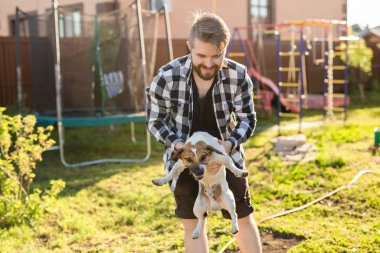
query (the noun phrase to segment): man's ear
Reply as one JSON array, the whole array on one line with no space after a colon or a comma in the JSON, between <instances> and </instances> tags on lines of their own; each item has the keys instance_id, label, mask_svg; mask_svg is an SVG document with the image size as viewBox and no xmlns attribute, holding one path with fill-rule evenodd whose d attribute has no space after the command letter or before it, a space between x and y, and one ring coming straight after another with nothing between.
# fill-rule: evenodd
<instances>
[{"instance_id":1,"label":"man's ear","mask_svg":"<svg viewBox=\"0 0 380 253\"><path fill-rule=\"evenodd\" d=\"M186 45L187 45L189 51L191 52L191 46L189 41L186 41Z\"/></svg>"},{"instance_id":2,"label":"man's ear","mask_svg":"<svg viewBox=\"0 0 380 253\"><path fill-rule=\"evenodd\" d=\"M211 155L212 152L216 152L215 153L223 155L223 154L225 154L220 151L214 148L213 146L207 145L207 149L210 153Z\"/></svg>"}]
</instances>

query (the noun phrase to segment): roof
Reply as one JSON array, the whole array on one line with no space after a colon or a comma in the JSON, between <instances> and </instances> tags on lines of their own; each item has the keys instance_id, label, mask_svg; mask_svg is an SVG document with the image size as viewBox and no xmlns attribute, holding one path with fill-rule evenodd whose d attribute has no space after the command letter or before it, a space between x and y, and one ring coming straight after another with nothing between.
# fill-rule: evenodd
<instances>
[{"instance_id":1,"label":"roof","mask_svg":"<svg viewBox=\"0 0 380 253\"><path fill-rule=\"evenodd\" d=\"M375 36L380 38L380 26L378 26L373 28L367 29L369 28L360 31L358 32L358 36L362 38L367 38L371 36Z\"/></svg>"}]
</instances>

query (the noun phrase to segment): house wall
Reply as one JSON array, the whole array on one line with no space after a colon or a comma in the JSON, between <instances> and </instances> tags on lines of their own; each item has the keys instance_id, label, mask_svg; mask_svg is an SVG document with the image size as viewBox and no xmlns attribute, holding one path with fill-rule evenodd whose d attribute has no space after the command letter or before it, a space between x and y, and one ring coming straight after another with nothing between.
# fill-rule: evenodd
<instances>
[{"instance_id":1,"label":"house wall","mask_svg":"<svg viewBox=\"0 0 380 253\"><path fill-rule=\"evenodd\" d=\"M324 19L345 20L346 18L345 8L346 0L317 0L319 1L311 0L276 0L274 8L274 23L278 23L295 20L320 19Z\"/></svg>"},{"instance_id":2,"label":"house wall","mask_svg":"<svg viewBox=\"0 0 380 253\"><path fill-rule=\"evenodd\" d=\"M249 4L249 0L207 0L194 0L190 1L186 0L171 0L172 11L170 15L172 35L173 39L186 39L188 35L188 31L191 25L192 13L198 10L214 12L223 18L231 30L235 27L247 26L248 22ZM311 19L330 19L345 20L345 6L346 0L321 0L317 1L313 0L274 0L272 5L273 19L273 23L280 23L285 21ZM13 0L3 4L0 9L0 36L10 36L10 17L15 15L15 9L18 5L23 11L28 12L36 11L40 14L45 13L51 6L51 2L47 0ZM60 0L59 4L65 6L83 3L83 13L91 15L96 14L97 5L104 3L117 3L121 8L125 8L135 1L133 0L114 1L112 0ZM160 15L159 38L165 38L164 15ZM148 0L141 0L142 8L148 8Z\"/></svg>"},{"instance_id":3,"label":"house wall","mask_svg":"<svg viewBox=\"0 0 380 253\"><path fill-rule=\"evenodd\" d=\"M30 12L36 12L39 14L44 14L47 10L51 8L51 0L14 0L10 1L6 0L1 0L0 5L1 5L0 12L0 36L10 36L11 33L10 28L10 19L15 16L15 10L17 6L23 11L27 13ZM106 3L115 3L114 0L105 0L101 1L89 0L58 0L59 4L63 6L68 6L72 5L83 4L83 13L90 15L96 14L97 4ZM127 6L133 2L133 0L124 0L120 1L115 1L120 3L120 7ZM146 7L146 0L142 0L142 6Z\"/></svg>"},{"instance_id":4,"label":"house wall","mask_svg":"<svg viewBox=\"0 0 380 253\"><path fill-rule=\"evenodd\" d=\"M192 13L198 10L214 12L224 19L231 31L235 27L243 27L248 25L248 16L249 0L172 0L171 5L170 22L173 41L173 46L174 58L188 53L186 42L192 19ZM313 0L274 0L272 5L273 17L273 23L279 23L293 20L316 19L328 19L345 20L345 8L346 0L321 0L317 1ZM36 12L43 15L47 10L51 8L51 2L48 0L21 0L7 1L6 5L3 0L0 10L0 36L9 36L11 32L10 29L10 21L15 12L16 5L26 12ZM60 5L66 6L70 5L83 4L83 14L95 15L100 7L105 11L112 7L112 4L119 5L119 8L124 9L134 2L133 0L59 0ZM159 14L159 24L157 52L155 63L155 70L169 61L164 21L164 14ZM271 56L275 53L274 45L275 41L266 41L264 54L267 59L267 68L264 74L271 78L275 81L276 67L275 56ZM320 86L322 76L320 68L313 66L310 73L316 73L308 75L311 84L315 83L318 84L311 87L311 91L318 91ZM13 79L9 81L2 80L0 86L9 85L15 86L15 71L10 71ZM141 0L142 8L148 9L148 0ZM244 30L241 35L246 39L247 35ZM13 57L13 50L8 50ZM25 79L24 85L29 84ZM15 89L11 86L12 90L12 95ZM3 65L9 65L10 61L7 60L7 64Z\"/></svg>"}]
</instances>

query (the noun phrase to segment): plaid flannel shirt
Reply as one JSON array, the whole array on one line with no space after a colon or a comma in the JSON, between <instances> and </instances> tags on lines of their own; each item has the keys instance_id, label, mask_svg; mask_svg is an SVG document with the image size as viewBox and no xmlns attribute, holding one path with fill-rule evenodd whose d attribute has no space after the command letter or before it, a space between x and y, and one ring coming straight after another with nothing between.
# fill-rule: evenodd
<instances>
[{"instance_id":1,"label":"plaid flannel shirt","mask_svg":"<svg viewBox=\"0 0 380 253\"><path fill-rule=\"evenodd\" d=\"M174 149L175 144L181 141L185 142L189 136L192 123L193 100L192 95L191 78L192 70L191 55L187 55L176 59L159 69L158 73L154 78L150 87L146 89L147 101L147 125L148 129L157 140L165 145L165 152L163 157L166 174L170 171L176 161L170 159L171 154ZM230 155L237 167L243 168L244 164L244 153L241 144L245 142L252 134L256 125L256 115L253 102L253 85L251 79L247 74L246 67L232 60L225 58L223 65L217 76L217 82L213 89L212 94L216 119L223 141L229 140L233 145ZM171 188L173 192L174 190L178 176L172 181Z\"/></svg>"}]
</instances>

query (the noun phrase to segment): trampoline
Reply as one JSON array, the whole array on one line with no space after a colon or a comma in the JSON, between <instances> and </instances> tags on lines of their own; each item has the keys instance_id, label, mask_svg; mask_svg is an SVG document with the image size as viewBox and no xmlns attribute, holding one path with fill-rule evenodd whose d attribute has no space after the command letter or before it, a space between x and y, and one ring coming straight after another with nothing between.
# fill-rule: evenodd
<instances>
[{"instance_id":1,"label":"trampoline","mask_svg":"<svg viewBox=\"0 0 380 253\"><path fill-rule=\"evenodd\" d=\"M118 124L139 123L144 123L146 119L145 113L135 113L137 114L113 115L108 116L88 117L62 117L62 125L66 127L86 127L109 126ZM44 126L53 125L57 125L58 121L57 117L39 115L37 114L36 116L38 124Z\"/></svg>"},{"instance_id":2,"label":"trampoline","mask_svg":"<svg viewBox=\"0 0 380 253\"><path fill-rule=\"evenodd\" d=\"M65 141L65 127L90 127L111 126L125 124L131 124L132 141L135 141L134 131L135 123L142 123L146 121L145 110L145 89L153 76L157 39L158 13L153 13L141 9L141 2L137 0L130 5L127 10L117 10L100 15L82 15L78 17L77 10L59 6L57 0L52 0L52 9L42 17L30 17L17 8L17 14L26 16L29 22L37 24L38 29L34 36L29 37L29 55L32 67L35 89L34 93L39 95L34 104L38 125L56 125L58 130L58 147L61 161L65 167L76 167L111 162L143 162L148 160L151 154L150 132L146 131L146 150L144 156L140 158L108 158L71 163L66 160L64 147ZM46 64L41 68L40 56L44 55ZM69 26L71 30L65 30L65 26ZM17 89L21 93L21 83ZM41 33L41 28L45 28L45 32ZM21 76L21 69L17 74ZM56 84L53 88L50 83Z\"/></svg>"}]
</instances>

